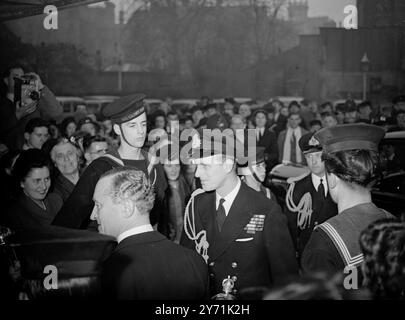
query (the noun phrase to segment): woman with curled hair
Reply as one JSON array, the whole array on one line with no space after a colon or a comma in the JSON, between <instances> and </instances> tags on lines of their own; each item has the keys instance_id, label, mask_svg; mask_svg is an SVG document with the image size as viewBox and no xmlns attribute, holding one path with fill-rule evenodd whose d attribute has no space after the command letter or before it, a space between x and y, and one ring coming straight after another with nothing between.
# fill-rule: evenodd
<instances>
[{"instance_id":1,"label":"woman with curled hair","mask_svg":"<svg viewBox=\"0 0 405 320\"><path fill-rule=\"evenodd\" d=\"M364 257L364 262L362 268L364 278L363 283L370 291L374 299L396 299L405 300L405 222L392 219L384 219L375 222L362 232L360 239L360 244Z\"/></svg>"},{"instance_id":2,"label":"woman with curled hair","mask_svg":"<svg viewBox=\"0 0 405 320\"><path fill-rule=\"evenodd\" d=\"M12 174L18 183L20 188L19 192L19 196L8 211L7 218L9 226L14 229L18 229L45 226L50 224L62 205L62 199L56 194L48 192L51 184L50 173L50 163L47 156L43 151L36 149L31 149L23 152L18 158L13 168Z\"/></svg>"},{"instance_id":3,"label":"woman with curled hair","mask_svg":"<svg viewBox=\"0 0 405 320\"><path fill-rule=\"evenodd\" d=\"M322 159L324 160L328 185L328 189L333 200L338 205L338 215L317 226L312 235L304 251L302 261L302 267L305 272L323 271L329 273L356 272L363 261L363 256L359 243L360 233L370 224L377 220L394 216L372 204L370 189L375 179L378 162L378 146L385 133L383 129L374 125L362 124L353 124L351 125L340 125L329 128L325 128L317 132L314 137L322 146L323 150Z\"/></svg>"}]
</instances>

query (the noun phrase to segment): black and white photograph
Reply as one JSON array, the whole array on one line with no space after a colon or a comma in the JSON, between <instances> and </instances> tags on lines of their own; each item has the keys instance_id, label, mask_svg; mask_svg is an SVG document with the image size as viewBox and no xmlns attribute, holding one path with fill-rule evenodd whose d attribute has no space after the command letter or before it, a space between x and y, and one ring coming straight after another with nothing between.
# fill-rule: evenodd
<instances>
[{"instance_id":1,"label":"black and white photograph","mask_svg":"<svg viewBox=\"0 0 405 320\"><path fill-rule=\"evenodd\" d=\"M147 304L145 318L156 319L210 317L252 319L267 305L256 301L305 300L405 300L405 0L0 0L0 300L5 301L132 300Z\"/></svg>"}]
</instances>

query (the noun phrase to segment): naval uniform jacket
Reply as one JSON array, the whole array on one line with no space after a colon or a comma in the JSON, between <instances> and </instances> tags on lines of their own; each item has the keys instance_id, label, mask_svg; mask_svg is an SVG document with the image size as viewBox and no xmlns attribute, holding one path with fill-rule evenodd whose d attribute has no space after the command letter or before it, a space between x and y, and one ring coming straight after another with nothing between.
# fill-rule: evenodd
<instances>
[{"instance_id":1,"label":"naval uniform jacket","mask_svg":"<svg viewBox=\"0 0 405 320\"><path fill-rule=\"evenodd\" d=\"M315 188L310 174L304 177L300 180L296 181L293 192L293 203L297 206L304 195L308 193L311 195L312 212L309 225L302 230L298 225L298 213L290 211L287 206L285 211L288 221L289 230L297 253L297 257L300 258L315 226L324 222L338 213L337 206L333 201L328 190L326 198L321 197Z\"/></svg>"},{"instance_id":2,"label":"naval uniform jacket","mask_svg":"<svg viewBox=\"0 0 405 320\"><path fill-rule=\"evenodd\" d=\"M344 211L334 217L319 225L317 227L312 234L310 239L304 251L302 259L302 267L304 272L309 273L317 271L323 271L330 274L341 273L345 267L358 267L363 261L363 255L360 247L359 240L361 232L371 224L377 220L385 218L392 218L393 216L389 213L376 207L372 202L355 206Z\"/></svg>"},{"instance_id":3,"label":"naval uniform jacket","mask_svg":"<svg viewBox=\"0 0 405 320\"><path fill-rule=\"evenodd\" d=\"M161 234L155 231L151 231L130 236L122 240L111 255L103 264L101 276L101 283L105 297L117 299L156 300L171 300L178 299L185 300L206 299L208 295L208 269L203 259L195 251L185 248L174 243Z\"/></svg>"},{"instance_id":4,"label":"naval uniform jacket","mask_svg":"<svg viewBox=\"0 0 405 320\"><path fill-rule=\"evenodd\" d=\"M275 282L281 281L289 276L299 274L293 246L288 230L286 218L276 202L266 198L263 194L248 187L245 183L241 183L241 187L234 200L220 232L217 225L216 216L216 192L203 192L194 196L189 202L188 213L194 211L194 222L196 234L205 230L208 243L208 263L210 271L210 281L211 295L223 292L222 281L229 277L236 280L234 290L239 290L249 287L269 287ZM190 240L184 229L180 244L192 249L197 250L195 241Z\"/></svg>"},{"instance_id":5,"label":"naval uniform jacket","mask_svg":"<svg viewBox=\"0 0 405 320\"><path fill-rule=\"evenodd\" d=\"M110 154L114 157L103 156L93 161L84 171L71 194L62 207L51 224L70 228L81 229L93 229L90 218L94 206L93 197L95 187L100 177L108 171L116 167L121 167L123 162L126 167L130 167L135 169L142 170L155 186L156 198L154 207L150 214L151 216L151 223L155 224L163 213L163 202L165 191L167 187L167 182L161 164L155 164L149 176L147 170L147 166L149 165L147 152L141 150L145 160L133 160L121 159L117 151ZM118 159L118 163L115 159L114 158Z\"/></svg>"}]
</instances>

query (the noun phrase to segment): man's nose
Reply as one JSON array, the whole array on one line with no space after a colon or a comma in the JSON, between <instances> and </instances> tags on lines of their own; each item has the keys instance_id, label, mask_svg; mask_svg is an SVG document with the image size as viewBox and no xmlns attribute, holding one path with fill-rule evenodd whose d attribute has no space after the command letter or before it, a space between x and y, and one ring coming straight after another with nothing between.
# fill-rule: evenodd
<instances>
[{"instance_id":1,"label":"man's nose","mask_svg":"<svg viewBox=\"0 0 405 320\"><path fill-rule=\"evenodd\" d=\"M91 214L90 219L92 220L96 220L96 214L97 216L96 211L95 205L94 207Z\"/></svg>"},{"instance_id":2,"label":"man's nose","mask_svg":"<svg viewBox=\"0 0 405 320\"><path fill-rule=\"evenodd\" d=\"M200 173L201 169L200 170L200 165L197 165L197 168L195 172L195 177L200 178L201 177Z\"/></svg>"}]
</instances>

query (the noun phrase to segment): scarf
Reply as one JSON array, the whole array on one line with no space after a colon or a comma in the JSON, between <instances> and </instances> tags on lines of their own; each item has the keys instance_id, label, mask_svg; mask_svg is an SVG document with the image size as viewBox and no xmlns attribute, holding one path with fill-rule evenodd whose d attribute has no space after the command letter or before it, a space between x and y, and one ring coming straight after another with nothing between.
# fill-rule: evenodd
<instances>
[{"instance_id":1,"label":"scarf","mask_svg":"<svg viewBox=\"0 0 405 320\"><path fill-rule=\"evenodd\" d=\"M295 133L296 143L295 152L296 150L296 163L302 164L302 156L300 148L298 142L301 137L302 134L300 126L294 130L295 129L289 128L288 127L286 134L285 143L284 141L283 157L282 162L285 163L291 163L291 141L293 133L294 132Z\"/></svg>"}]
</instances>

